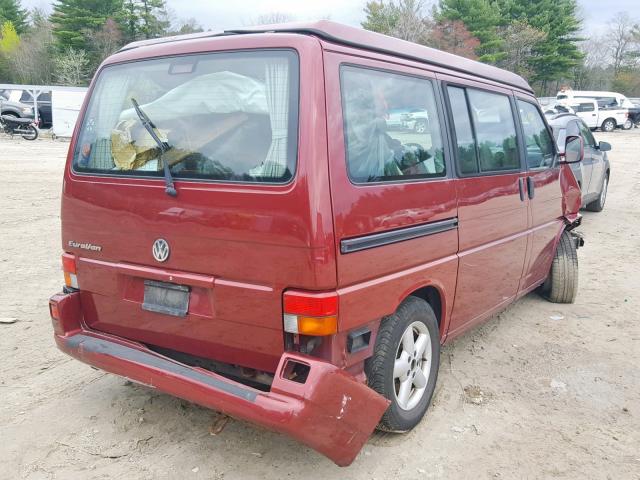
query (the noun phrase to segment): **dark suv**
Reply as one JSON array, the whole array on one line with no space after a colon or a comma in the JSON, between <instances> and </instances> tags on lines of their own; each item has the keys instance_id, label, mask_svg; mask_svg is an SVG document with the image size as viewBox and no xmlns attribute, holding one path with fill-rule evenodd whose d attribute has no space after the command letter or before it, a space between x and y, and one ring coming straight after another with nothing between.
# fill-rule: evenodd
<instances>
[{"instance_id":1,"label":"dark suv","mask_svg":"<svg viewBox=\"0 0 640 480\"><path fill-rule=\"evenodd\" d=\"M584 157L582 162L571 164L572 170L581 188L582 194L582 206L588 210L599 212L603 210L605 204L610 174L610 164L606 152L611 150L611 145L607 142L597 142L591 131L578 116L568 113L547 115L548 124L552 127L556 141L559 146L565 145L567 138L573 136L581 138L584 151Z\"/></svg>"}]
</instances>

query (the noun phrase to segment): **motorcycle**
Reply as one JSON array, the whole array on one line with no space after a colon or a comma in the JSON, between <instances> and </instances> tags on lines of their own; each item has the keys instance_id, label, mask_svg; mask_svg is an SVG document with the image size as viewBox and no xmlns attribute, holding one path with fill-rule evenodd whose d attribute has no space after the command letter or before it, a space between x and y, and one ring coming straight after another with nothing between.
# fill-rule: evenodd
<instances>
[{"instance_id":1,"label":"motorcycle","mask_svg":"<svg viewBox=\"0 0 640 480\"><path fill-rule=\"evenodd\" d=\"M0 115L0 130L12 136L16 134L21 135L26 140L32 141L38 139L38 130L34 121L30 119L19 118L9 115Z\"/></svg>"}]
</instances>

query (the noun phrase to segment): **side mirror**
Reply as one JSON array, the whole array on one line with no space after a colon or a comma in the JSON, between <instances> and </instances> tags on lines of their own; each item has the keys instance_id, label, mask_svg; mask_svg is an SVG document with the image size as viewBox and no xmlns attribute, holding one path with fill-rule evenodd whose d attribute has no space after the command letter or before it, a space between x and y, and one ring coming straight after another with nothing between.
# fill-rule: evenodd
<instances>
[{"instance_id":1,"label":"side mirror","mask_svg":"<svg viewBox=\"0 0 640 480\"><path fill-rule=\"evenodd\" d=\"M605 152L610 151L611 149L611 144L607 142L601 141L600 140L598 147L600 151Z\"/></svg>"},{"instance_id":2,"label":"side mirror","mask_svg":"<svg viewBox=\"0 0 640 480\"><path fill-rule=\"evenodd\" d=\"M561 162L569 164L578 163L583 160L584 156L584 142L581 136L568 136L566 140L565 147L565 151L563 155L561 155Z\"/></svg>"}]
</instances>

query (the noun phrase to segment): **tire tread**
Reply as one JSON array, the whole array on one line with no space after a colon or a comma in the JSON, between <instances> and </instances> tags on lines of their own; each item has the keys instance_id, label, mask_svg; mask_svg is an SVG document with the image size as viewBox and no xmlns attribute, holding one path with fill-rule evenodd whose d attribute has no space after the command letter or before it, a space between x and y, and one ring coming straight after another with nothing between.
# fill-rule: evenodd
<instances>
[{"instance_id":1,"label":"tire tread","mask_svg":"<svg viewBox=\"0 0 640 480\"><path fill-rule=\"evenodd\" d=\"M555 253L550 272L550 280L546 294L548 299L554 303L574 303L578 288L578 260L576 246L569 232L565 231L562 234Z\"/></svg>"}]
</instances>

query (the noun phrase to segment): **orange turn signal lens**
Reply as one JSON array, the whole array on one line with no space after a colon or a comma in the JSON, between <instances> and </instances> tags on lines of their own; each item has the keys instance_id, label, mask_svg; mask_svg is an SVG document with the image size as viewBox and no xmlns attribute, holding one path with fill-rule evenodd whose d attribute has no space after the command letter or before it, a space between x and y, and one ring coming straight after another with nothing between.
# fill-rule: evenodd
<instances>
[{"instance_id":1,"label":"orange turn signal lens","mask_svg":"<svg viewBox=\"0 0 640 480\"><path fill-rule=\"evenodd\" d=\"M337 316L315 317L299 316L297 317L298 329L298 333L303 335L320 336L332 335L337 333Z\"/></svg>"}]
</instances>

